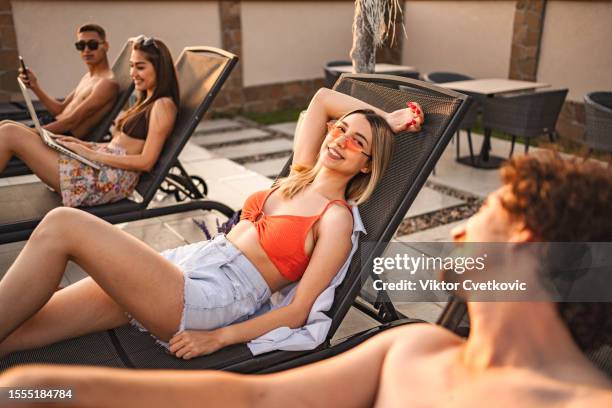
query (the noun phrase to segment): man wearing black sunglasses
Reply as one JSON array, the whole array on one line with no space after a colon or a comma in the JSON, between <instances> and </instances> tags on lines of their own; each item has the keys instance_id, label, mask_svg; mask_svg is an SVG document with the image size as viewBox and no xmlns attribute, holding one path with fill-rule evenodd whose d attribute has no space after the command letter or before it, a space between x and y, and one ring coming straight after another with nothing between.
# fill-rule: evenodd
<instances>
[{"instance_id":1,"label":"man wearing black sunglasses","mask_svg":"<svg viewBox=\"0 0 612 408\"><path fill-rule=\"evenodd\" d=\"M70 135L80 138L86 136L97 123L112 109L118 93L119 87L109 66L107 55L109 47L104 29L100 26L95 24L87 24L80 27L77 31L77 41L74 45L88 69L87 73L82 77L77 86L63 101L59 101L47 94L40 86L34 73L28 68L26 73L20 68L20 78L37 96L54 118L51 122L47 123L44 127L53 133L61 135Z\"/></svg>"}]
</instances>

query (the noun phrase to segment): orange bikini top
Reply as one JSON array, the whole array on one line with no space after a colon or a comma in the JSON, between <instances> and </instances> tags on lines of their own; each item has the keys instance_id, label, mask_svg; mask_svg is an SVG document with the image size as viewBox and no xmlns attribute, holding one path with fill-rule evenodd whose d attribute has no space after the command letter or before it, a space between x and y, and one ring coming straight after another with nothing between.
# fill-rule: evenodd
<instances>
[{"instance_id":1,"label":"orange bikini top","mask_svg":"<svg viewBox=\"0 0 612 408\"><path fill-rule=\"evenodd\" d=\"M242 210L241 220L248 220L255 226L259 239L260 245L281 274L286 278L292 281L298 281L304 273L309 262L310 258L304 251L305 242L308 234L315 222L319 220L330 206L335 203L344 205L351 211L349 204L342 200L330 200L319 215L309 216L287 215L267 215L263 211L266 200L278 187L268 190L259 191L248 197Z\"/></svg>"}]
</instances>

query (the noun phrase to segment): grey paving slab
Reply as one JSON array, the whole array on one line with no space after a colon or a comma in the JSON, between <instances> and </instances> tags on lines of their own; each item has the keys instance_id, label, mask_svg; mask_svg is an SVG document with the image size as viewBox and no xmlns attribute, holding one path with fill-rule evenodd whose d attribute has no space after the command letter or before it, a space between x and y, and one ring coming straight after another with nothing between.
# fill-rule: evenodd
<instances>
[{"instance_id":1,"label":"grey paving slab","mask_svg":"<svg viewBox=\"0 0 612 408\"><path fill-rule=\"evenodd\" d=\"M406 217L412 217L447 208L453 207L465 203L462 200L439 192L429 187L423 187L419 193L406 215Z\"/></svg>"},{"instance_id":2,"label":"grey paving slab","mask_svg":"<svg viewBox=\"0 0 612 408\"><path fill-rule=\"evenodd\" d=\"M89 276L85 271L76 264L70 261L67 266L64 274L64 278L68 284L72 284L77 282Z\"/></svg>"},{"instance_id":3,"label":"grey paving slab","mask_svg":"<svg viewBox=\"0 0 612 408\"><path fill-rule=\"evenodd\" d=\"M243 166L228 159L216 156L218 157L195 162L186 163L185 168L189 174L197 175L205 179L207 183L227 177L239 175L243 175L252 173Z\"/></svg>"},{"instance_id":4,"label":"grey paving slab","mask_svg":"<svg viewBox=\"0 0 612 408\"><path fill-rule=\"evenodd\" d=\"M214 120L203 119L196 128L195 132L197 133L218 131L219 130L233 128L241 127L243 125L239 122L234 120L228 119L212 119Z\"/></svg>"},{"instance_id":5,"label":"grey paving slab","mask_svg":"<svg viewBox=\"0 0 612 408\"><path fill-rule=\"evenodd\" d=\"M71 283L65 275L61 278L63 279L60 282L60 286L63 287L61 288L66 287L71 284Z\"/></svg>"},{"instance_id":6,"label":"grey paving slab","mask_svg":"<svg viewBox=\"0 0 612 408\"><path fill-rule=\"evenodd\" d=\"M275 139L266 141L243 144L235 146L229 146L216 149L210 149L219 156L233 159L260 154L265 154L274 153L292 150L292 142L284 139Z\"/></svg>"},{"instance_id":7,"label":"grey paving slab","mask_svg":"<svg viewBox=\"0 0 612 408\"><path fill-rule=\"evenodd\" d=\"M9 268L14 262L25 245L27 241L23 241L0 245L0 281L7 272ZM64 287L69 285L70 281L67 276L67 274L64 274L60 282L60 286Z\"/></svg>"},{"instance_id":8,"label":"grey paving slab","mask_svg":"<svg viewBox=\"0 0 612 408\"><path fill-rule=\"evenodd\" d=\"M278 132L280 132L292 137L294 136L297 124L297 121L293 122L285 122L267 126L268 128Z\"/></svg>"},{"instance_id":9,"label":"grey paving slab","mask_svg":"<svg viewBox=\"0 0 612 408\"><path fill-rule=\"evenodd\" d=\"M200 242L207 239L206 235L194 221L194 219L204 222L210 234L213 236L218 232L217 225L224 222L228 219L221 214L216 212L201 212L192 212L190 216L179 219L168 221L163 221L164 226L172 231L177 235L180 235L185 242L190 243Z\"/></svg>"},{"instance_id":10,"label":"grey paving slab","mask_svg":"<svg viewBox=\"0 0 612 408\"><path fill-rule=\"evenodd\" d=\"M256 128L246 128L237 130L213 133L202 135L193 135L190 140L191 142L204 147L221 143L234 142L260 138L269 136L272 134Z\"/></svg>"},{"instance_id":11,"label":"grey paving slab","mask_svg":"<svg viewBox=\"0 0 612 408\"><path fill-rule=\"evenodd\" d=\"M14 242L0 245L0 255L6 253L19 252L25 246L26 242L27 241L20 241L18 242Z\"/></svg>"},{"instance_id":12,"label":"grey paving slab","mask_svg":"<svg viewBox=\"0 0 612 408\"><path fill-rule=\"evenodd\" d=\"M449 249L453 247L451 232L455 227L464 224L468 220L463 220L432 228L408 235L398 237L397 241L409 246L411 251L417 251L432 256L438 256L443 247ZM448 243L445 245L441 246L440 243Z\"/></svg>"},{"instance_id":13,"label":"grey paving slab","mask_svg":"<svg viewBox=\"0 0 612 408\"><path fill-rule=\"evenodd\" d=\"M190 174L197 174L205 179L209 188L209 198L223 203L236 210L242 208L244 202L249 195L257 191L271 187L272 180L266 177L249 170L242 166L227 159L221 158L194 163L190 163L185 166L187 170Z\"/></svg>"},{"instance_id":14,"label":"grey paving slab","mask_svg":"<svg viewBox=\"0 0 612 408\"><path fill-rule=\"evenodd\" d=\"M183 245L187 243L182 237L178 236L172 231L166 227L162 222L159 222L154 224L140 225L135 225L133 224L124 226L122 229L139 239L145 242L150 246L157 251L161 251Z\"/></svg>"},{"instance_id":15,"label":"grey paving slab","mask_svg":"<svg viewBox=\"0 0 612 408\"><path fill-rule=\"evenodd\" d=\"M461 220L463 221L458 221L448 224L428 229L421 231L408 235L397 237L397 241L408 243L413 242L448 242L452 241L450 233L453 228L466 222L465 220Z\"/></svg>"},{"instance_id":16,"label":"grey paving slab","mask_svg":"<svg viewBox=\"0 0 612 408\"><path fill-rule=\"evenodd\" d=\"M333 345L342 339L365 330L378 326L378 322L352 306L338 328L331 341Z\"/></svg>"},{"instance_id":17,"label":"grey paving slab","mask_svg":"<svg viewBox=\"0 0 612 408\"><path fill-rule=\"evenodd\" d=\"M291 155L287 155L286 157L264 160L264 161L249 163L243 165L248 169L268 177L276 176L283 168L288 159Z\"/></svg>"},{"instance_id":18,"label":"grey paving slab","mask_svg":"<svg viewBox=\"0 0 612 408\"><path fill-rule=\"evenodd\" d=\"M25 175L21 176L9 177L3 179L6 184L4 185L13 185L26 184L39 182L41 181L37 176L32 174L33 175Z\"/></svg>"},{"instance_id":19,"label":"grey paving slab","mask_svg":"<svg viewBox=\"0 0 612 408\"><path fill-rule=\"evenodd\" d=\"M452 141L445 150L442 156L436 165L436 175L431 175L430 180L443 185L476 195L483 198L500 186L501 182L498 170L490 170L478 169L455 162L455 152L456 146ZM497 155L507 157L509 149L509 142L496 139L492 139L493 152ZM464 132L462 132L460 145L461 149L460 156L469 155L467 139ZM478 152L483 138L480 134L472 134L475 152Z\"/></svg>"},{"instance_id":20,"label":"grey paving slab","mask_svg":"<svg viewBox=\"0 0 612 408\"><path fill-rule=\"evenodd\" d=\"M430 180L462 191L474 194L484 199L491 192L497 189L501 184L500 174L498 169L488 170L478 169L465 165L457 163L455 159L456 153L456 141L450 142L436 166L436 174L430 176ZM511 144L510 141L492 138L491 143L492 148L491 153L496 156L507 158L509 154ZM460 156L469 156L469 149L467 139L466 132L462 131L460 145ZM483 138L481 134L473 133L472 135L474 151L477 155L480 150ZM519 156L523 154L523 146L516 146L515 151L515 156ZM544 150L533 146L530 150L531 154ZM571 158L572 156L568 154L560 154L565 158Z\"/></svg>"},{"instance_id":21,"label":"grey paving slab","mask_svg":"<svg viewBox=\"0 0 612 408\"><path fill-rule=\"evenodd\" d=\"M0 254L0 280L8 270L8 269L13 263L21 251L26 242L20 242L18 246L14 246L9 249L4 249ZM1 248L7 245L2 245Z\"/></svg>"},{"instance_id":22,"label":"grey paving slab","mask_svg":"<svg viewBox=\"0 0 612 408\"><path fill-rule=\"evenodd\" d=\"M191 141L189 141L185 146L182 151L179 155L179 159L182 164L198 161L206 160L217 157L216 155L208 150L201 147Z\"/></svg>"},{"instance_id":23,"label":"grey paving slab","mask_svg":"<svg viewBox=\"0 0 612 408\"><path fill-rule=\"evenodd\" d=\"M424 320L431 323L435 323L443 310L445 304L441 302L394 302L394 307L399 311L408 317L411 318Z\"/></svg>"}]
</instances>

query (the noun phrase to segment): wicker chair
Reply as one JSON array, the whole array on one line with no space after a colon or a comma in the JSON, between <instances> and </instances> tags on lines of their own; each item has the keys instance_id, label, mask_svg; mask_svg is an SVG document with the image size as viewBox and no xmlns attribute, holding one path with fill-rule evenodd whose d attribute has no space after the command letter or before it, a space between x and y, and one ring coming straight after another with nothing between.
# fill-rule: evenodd
<instances>
[{"instance_id":1,"label":"wicker chair","mask_svg":"<svg viewBox=\"0 0 612 408\"><path fill-rule=\"evenodd\" d=\"M586 131L585 140L589 148L589 153L594 150L606 152L612 152L612 92L593 92L588 94L584 97L586 116Z\"/></svg>"},{"instance_id":2,"label":"wicker chair","mask_svg":"<svg viewBox=\"0 0 612 408\"><path fill-rule=\"evenodd\" d=\"M340 76L341 73L329 68L337 66L352 65L352 61L348 60L335 60L327 63L324 68L325 78L325 86L328 88L332 88Z\"/></svg>"},{"instance_id":3,"label":"wicker chair","mask_svg":"<svg viewBox=\"0 0 612 408\"><path fill-rule=\"evenodd\" d=\"M483 103L483 127L503 132L512 135L512 144L509 157L512 157L517 136L521 136L526 139L525 148L525 154L529 150L530 139L545 134L549 135L551 142L554 141L555 127L558 117L568 91L567 89L557 89L553 90L541 90L534 92L488 98Z\"/></svg>"},{"instance_id":4,"label":"wicker chair","mask_svg":"<svg viewBox=\"0 0 612 408\"><path fill-rule=\"evenodd\" d=\"M399 71L394 71L386 72L383 74L389 75L393 75L401 77L416 79L420 79L420 73L419 71L411 70L397 70Z\"/></svg>"},{"instance_id":5,"label":"wicker chair","mask_svg":"<svg viewBox=\"0 0 612 408\"><path fill-rule=\"evenodd\" d=\"M474 157L473 146L471 135L471 130L475 125L482 108L481 99L479 95L466 92L462 92L472 97L473 102L464 117L456 133L456 157L459 158L460 150L460 131L465 130L468 137L468 144L471 157ZM424 74L424 79L429 82L436 83L442 83L474 79L471 77L463 74L452 72L446 72L441 71L437 72L432 72Z\"/></svg>"}]
</instances>

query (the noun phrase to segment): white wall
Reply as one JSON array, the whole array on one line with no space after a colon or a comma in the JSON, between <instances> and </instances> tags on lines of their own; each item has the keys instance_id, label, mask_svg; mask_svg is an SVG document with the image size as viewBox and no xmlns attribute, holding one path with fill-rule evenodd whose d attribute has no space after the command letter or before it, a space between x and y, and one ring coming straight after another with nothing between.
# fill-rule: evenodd
<instances>
[{"instance_id":1,"label":"white wall","mask_svg":"<svg viewBox=\"0 0 612 408\"><path fill-rule=\"evenodd\" d=\"M354 3L349 1L337 2L249 2L242 1L241 6L243 53L243 73L245 86L257 85L323 77L323 66L327 61L339 59L348 59L352 40L351 26L354 12Z\"/></svg>"},{"instance_id":2,"label":"white wall","mask_svg":"<svg viewBox=\"0 0 612 408\"><path fill-rule=\"evenodd\" d=\"M606 2L548 1L542 38L538 74L538 81L549 83L556 87L569 87L568 99L581 102L586 93L598 90L612 90L612 3Z\"/></svg>"},{"instance_id":3,"label":"white wall","mask_svg":"<svg viewBox=\"0 0 612 408\"><path fill-rule=\"evenodd\" d=\"M76 38L75 29L86 22L94 22L104 27L111 46L109 57L111 64L127 38L141 34L151 35L161 39L168 45L174 57L178 56L183 47L190 45L207 45L220 47L221 43L218 2L172 1L161 2L127 1L53 1L12 0L12 6L19 51L28 65L37 75L44 88L52 95L57 97L66 95L76 84L85 71L83 63L73 45Z\"/></svg>"},{"instance_id":4,"label":"white wall","mask_svg":"<svg viewBox=\"0 0 612 408\"><path fill-rule=\"evenodd\" d=\"M421 73L433 71L453 71L481 78L508 78L515 7L515 1L409 1L405 2L405 13L404 17L407 36L403 43L403 64L415 66Z\"/></svg>"}]
</instances>

